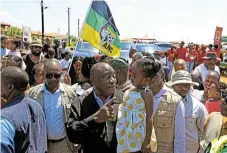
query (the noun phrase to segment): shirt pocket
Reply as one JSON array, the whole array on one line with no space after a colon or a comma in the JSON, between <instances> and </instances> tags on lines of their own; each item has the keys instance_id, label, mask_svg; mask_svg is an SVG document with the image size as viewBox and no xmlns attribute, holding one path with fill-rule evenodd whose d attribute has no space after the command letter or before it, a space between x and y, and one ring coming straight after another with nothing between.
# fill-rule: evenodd
<instances>
[{"instance_id":1,"label":"shirt pocket","mask_svg":"<svg viewBox=\"0 0 227 153\"><path fill-rule=\"evenodd\" d=\"M197 116L196 118L196 114L187 114L185 115L186 129L187 131L191 132L195 131L196 128L197 130L196 120Z\"/></svg>"},{"instance_id":2,"label":"shirt pocket","mask_svg":"<svg viewBox=\"0 0 227 153\"><path fill-rule=\"evenodd\" d=\"M157 126L161 128L171 128L173 125L173 112L167 111L158 111L157 118Z\"/></svg>"}]
</instances>

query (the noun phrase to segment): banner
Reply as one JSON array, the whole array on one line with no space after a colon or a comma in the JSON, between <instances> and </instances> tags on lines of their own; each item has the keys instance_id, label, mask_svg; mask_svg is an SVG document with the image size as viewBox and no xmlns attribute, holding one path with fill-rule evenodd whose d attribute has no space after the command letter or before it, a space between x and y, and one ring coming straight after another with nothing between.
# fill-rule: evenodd
<instances>
[{"instance_id":1,"label":"banner","mask_svg":"<svg viewBox=\"0 0 227 153\"><path fill-rule=\"evenodd\" d=\"M222 37L222 33L223 29L222 27L216 27L216 29L214 37L214 45L218 45L220 48L221 44L222 40L221 41Z\"/></svg>"},{"instance_id":2,"label":"banner","mask_svg":"<svg viewBox=\"0 0 227 153\"><path fill-rule=\"evenodd\" d=\"M114 21L113 17L109 8L109 7L105 1L92 1L92 3L87 15L85 22L82 28L81 34L81 38L87 41L93 46L99 50L103 52L108 56L113 57L119 57L120 55L120 42L119 35L120 35Z\"/></svg>"},{"instance_id":3,"label":"banner","mask_svg":"<svg viewBox=\"0 0 227 153\"><path fill-rule=\"evenodd\" d=\"M31 43L32 39L31 34L31 28L27 26L23 25L22 27L22 31L23 35L22 33L23 38L23 42L25 42L26 41Z\"/></svg>"},{"instance_id":4,"label":"banner","mask_svg":"<svg viewBox=\"0 0 227 153\"><path fill-rule=\"evenodd\" d=\"M23 36L22 35L22 30L17 27L9 26L11 27L8 27L5 33L6 36L19 37Z\"/></svg>"},{"instance_id":5,"label":"banner","mask_svg":"<svg viewBox=\"0 0 227 153\"><path fill-rule=\"evenodd\" d=\"M227 36L222 36L222 41L223 43L227 43Z\"/></svg>"}]
</instances>

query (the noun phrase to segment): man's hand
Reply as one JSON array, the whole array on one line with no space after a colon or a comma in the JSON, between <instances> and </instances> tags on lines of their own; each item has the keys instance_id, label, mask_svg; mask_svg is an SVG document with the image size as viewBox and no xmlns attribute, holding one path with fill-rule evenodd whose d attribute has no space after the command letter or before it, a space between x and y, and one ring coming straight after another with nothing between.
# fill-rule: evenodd
<instances>
[{"instance_id":1,"label":"man's hand","mask_svg":"<svg viewBox=\"0 0 227 153\"><path fill-rule=\"evenodd\" d=\"M68 73L66 73L64 77L64 83L68 85L71 85L71 79Z\"/></svg>"},{"instance_id":2,"label":"man's hand","mask_svg":"<svg viewBox=\"0 0 227 153\"><path fill-rule=\"evenodd\" d=\"M116 99L115 97L113 98L102 107L95 113L95 115L94 119L96 123L102 123L110 119L113 119L114 117L114 112L113 107L112 105L115 99Z\"/></svg>"}]
</instances>

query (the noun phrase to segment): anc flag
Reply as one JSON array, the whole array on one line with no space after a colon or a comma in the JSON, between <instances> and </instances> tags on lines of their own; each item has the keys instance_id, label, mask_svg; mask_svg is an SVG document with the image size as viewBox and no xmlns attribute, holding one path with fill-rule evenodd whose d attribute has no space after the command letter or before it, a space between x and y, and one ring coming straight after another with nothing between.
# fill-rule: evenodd
<instances>
[{"instance_id":1,"label":"anc flag","mask_svg":"<svg viewBox=\"0 0 227 153\"><path fill-rule=\"evenodd\" d=\"M113 18L109 8L106 2L104 1L92 1L92 3L89 11L85 20L85 22L81 32L81 38L87 41L93 46L103 52L108 56L114 57L119 56L120 56L120 42L118 29L117 29Z\"/></svg>"}]
</instances>

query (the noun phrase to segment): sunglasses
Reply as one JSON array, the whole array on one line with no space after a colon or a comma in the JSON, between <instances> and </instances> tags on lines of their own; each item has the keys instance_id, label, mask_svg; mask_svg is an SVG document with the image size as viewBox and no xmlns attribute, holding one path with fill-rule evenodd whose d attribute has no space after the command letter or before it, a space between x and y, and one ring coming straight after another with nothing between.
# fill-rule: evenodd
<instances>
[{"instance_id":1,"label":"sunglasses","mask_svg":"<svg viewBox=\"0 0 227 153\"><path fill-rule=\"evenodd\" d=\"M55 79L59 79L60 78L62 73L57 73L59 74L55 73L56 74L50 73L48 73L44 76L48 79L52 79L54 76Z\"/></svg>"}]
</instances>

